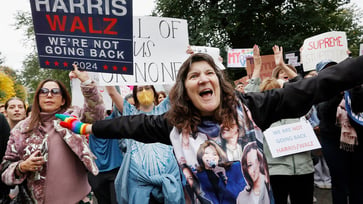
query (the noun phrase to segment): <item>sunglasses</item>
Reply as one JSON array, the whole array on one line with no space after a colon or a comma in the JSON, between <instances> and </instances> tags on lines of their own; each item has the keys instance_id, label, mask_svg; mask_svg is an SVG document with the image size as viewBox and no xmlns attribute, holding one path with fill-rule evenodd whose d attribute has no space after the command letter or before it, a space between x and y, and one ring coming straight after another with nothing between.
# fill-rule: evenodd
<instances>
[{"instance_id":1,"label":"sunglasses","mask_svg":"<svg viewBox=\"0 0 363 204\"><path fill-rule=\"evenodd\" d=\"M49 95L50 92L52 96L59 96L61 95L61 91L60 88L54 88L50 90L47 88L41 88L39 94L39 96L45 96L45 97Z\"/></svg>"}]
</instances>

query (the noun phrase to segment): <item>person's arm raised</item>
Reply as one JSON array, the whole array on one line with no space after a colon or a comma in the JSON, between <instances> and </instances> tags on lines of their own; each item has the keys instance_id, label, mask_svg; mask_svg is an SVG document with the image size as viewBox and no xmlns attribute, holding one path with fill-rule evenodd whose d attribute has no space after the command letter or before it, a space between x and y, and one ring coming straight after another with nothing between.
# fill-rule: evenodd
<instances>
[{"instance_id":1,"label":"person's arm raised","mask_svg":"<svg viewBox=\"0 0 363 204\"><path fill-rule=\"evenodd\" d=\"M124 99L118 91L117 91L115 86L106 86L106 89L113 102L119 111L120 112L122 113L123 111L123 107Z\"/></svg>"},{"instance_id":2,"label":"person's arm raised","mask_svg":"<svg viewBox=\"0 0 363 204\"><path fill-rule=\"evenodd\" d=\"M280 66L284 71L287 75L289 79L292 79L296 77L297 75L297 73L296 73L286 65L283 59L283 48L276 45L274 45L272 49L273 49L275 62L276 66Z\"/></svg>"},{"instance_id":3,"label":"person's arm raised","mask_svg":"<svg viewBox=\"0 0 363 204\"><path fill-rule=\"evenodd\" d=\"M254 45L253 50L254 67L253 73L251 77L252 78L260 78L260 73L262 65L262 59L261 61L260 51L258 45Z\"/></svg>"}]
</instances>

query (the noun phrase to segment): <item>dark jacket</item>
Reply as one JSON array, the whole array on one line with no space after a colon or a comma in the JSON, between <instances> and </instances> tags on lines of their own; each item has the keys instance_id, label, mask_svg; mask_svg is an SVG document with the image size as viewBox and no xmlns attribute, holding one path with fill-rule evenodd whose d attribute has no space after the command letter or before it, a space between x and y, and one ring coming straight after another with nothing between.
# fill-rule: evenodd
<instances>
[{"instance_id":1,"label":"dark jacket","mask_svg":"<svg viewBox=\"0 0 363 204\"><path fill-rule=\"evenodd\" d=\"M341 130L339 126L337 124L336 118L337 108L339 104L343 98L343 94L339 93L339 94L328 100L320 103L316 106L317 110L317 114L320 121L319 125L320 131L320 136L332 141L336 141L338 145L340 138Z\"/></svg>"},{"instance_id":2,"label":"dark jacket","mask_svg":"<svg viewBox=\"0 0 363 204\"><path fill-rule=\"evenodd\" d=\"M10 132L10 128L6 119L4 115L2 114L0 114L0 154L1 162L5 153L7 145L7 143L9 139ZM10 191L10 187L4 184L0 178L0 204L4 198L7 197Z\"/></svg>"},{"instance_id":3,"label":"dark jacket","mask_svg":"<svg viewBox=\"0 0 363 204\"><path fill-rule=\"evenodd\" d=\"M327 100L343 91L359 85L363 83L363 56L351 59L347 59L342 62L327 69L322 70L318 76L301 80L287 84L283 89L276 89L270 90L260 93L255 92L243 94L241 93L236 93L238 97L250 110L254 121L259 128L263 131L269 127L274 122L284 118L295 118L303 116L311 109L312 105ZM96 137L111 138L129 138L146 143L160 142L171 145L169 134L173 127L165 118L165 114L157 116L148 116L140 113L140 115L119 117L111 121L109 120L96 121L91 128Z\"/></svg>"}]
</instances>

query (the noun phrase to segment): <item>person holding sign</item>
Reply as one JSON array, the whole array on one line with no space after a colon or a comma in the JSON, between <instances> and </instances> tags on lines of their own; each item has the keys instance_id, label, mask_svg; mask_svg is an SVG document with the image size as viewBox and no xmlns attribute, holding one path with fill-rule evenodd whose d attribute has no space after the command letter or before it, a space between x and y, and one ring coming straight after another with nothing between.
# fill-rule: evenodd
<instances>
[{"instance_id":1,"label":"person holding sign","mask_svg":"<svg viewBox=\"0 0 363 204\"><path fill-rule=\"evenodd\" d=\"M363 56L348 60L338 64L331 68L324 71L317 77L300 80L294 83L287 83L283 89L275 89L262 92L255 92L243 94L235 91L231 84L225 77L222 72L215 64L212 57L207 54L197 53L191 55L182 65L179 70L174 85L169 93L171 108L163 115L149 115L143 114L128 116L123 116L109 120L96 121L92 124L84 124L86 133L93 133L96 137L111 138L129 138L145 143L153 143L158 142L171 146L175 149L183 149L181 141L184 133L187 137L189 156L184 155L185 162L178 160L179 163L184 163L191 167L195 167L196 155L199 145L195 145L196 141L200 144L200 140L206 141L221 137L219 133L221 124L225 127L230 127L234 124L238 124L238 133L244 138L241 147L245 148L248 143L255 141L260 150L263 146L260 140L263 135L262 131L266 130L272 123L284 118L297 118L302 116L310 109L312 105L328 99L343 90L351 88L363 83ZM73 116L61 115L55 115L67 124L78 123ZM219 194L219 183L214 183L213 188L217 198L223 199L223 194ZM76 132L80 131L68 125L64 125ZM210 181L199 180L199 184ZM177 159L182 158L178 155Z\"/></svg>"},{"instance_id":2,"label":"person holding sign","mask_svg":"<svg viewBox=\"0 0 363 204\"><path fill-rule=\"evenodd\" d=\"M311 151L307 151L273 158L270 148L266 139L267 135L265 133L264 142L264 150L269 170L272 189L274 194L275 202L281 204L287 204L288 196L290 197L290 203L295 204L302 203L307 204L313 202L313 193L314 189L313 180L313 175L314 169L311 155ZM262 92L268 90L282 88L277 79L271 77L264 79L260 87ZM290 118L286 119L282 119L272 124L271 127L281 127L281 132L283 132L283 125L300 122L300 118ZM280 140L285 142L287 147L289 145L289 141L294 139L292 137L288 137L289 140ZM290 133L287 130L285 135Z\"/></svg>"},{"instance_id":3,"label":"person holding sign","mask_svg":"<svg viewBox=\"0 0 363 204\"><path fill-rule=\"evenodd\" d=\"M124 158L115 181L116 196L119 204L126 203L144 203L148 201L153 202L178 203L184 203L183 192L178 165L173 155L173 149L169 146L160 143L146 144L129 139L123 139L121 142L121 147L124 152ZM122 111L122 115L154 114L155 115L165 113L169 108L170 102L168 96L158 104L158 95L153 85L146 85L144 86L134 86L132 94L135 104L133 105L127 101L119 94L114 86L107 86L106 88L113 101L120 112ZM155 179L160 180L155 183Z\"/></svg>"},{"instance_id":4,"label":"person holding sign","mask_svg":"<svg viewBox=\"0 0 363 204\"><path fill-rule=\"evenodd\" d=\"M74 117L83 122L91 122L104 118L105 110L102 98L98 93L95 83L91 80L86 72L80 72L77 66L73 64L74 70L68 75L72 78L78 78L81 82L82 92L85 98L85 102L83 108L71 106L71 98L65 86L62 82L51 79L42 80L35 92L34 100L30 116L20 122L12 129L7 148L1 167L4 170L1 176L2 180L8 185L16 185L25 182L30 192L32 200L36 203L76 203L90 201L89 197L91 190L87 177L88 171L98 175L98 169L94 161L95 157L90 150L84 136L86 133L83 126L79 124L71 127L78 129L78 134L73 133L60 125L61 121L53 115L65 113Z\"/></svg>"}]
</instances>

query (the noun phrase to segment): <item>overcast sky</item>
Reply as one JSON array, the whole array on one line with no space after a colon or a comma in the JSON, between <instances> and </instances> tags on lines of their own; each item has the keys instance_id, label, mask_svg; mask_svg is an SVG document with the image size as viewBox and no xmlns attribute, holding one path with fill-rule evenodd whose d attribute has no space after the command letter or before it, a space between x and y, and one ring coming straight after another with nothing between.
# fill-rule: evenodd
<instances>
[{"instance_id":1,"label":"overcast sky","mask_svg":"<svg viewBox=\"0 0 363 204\"><path fill-rule=\"evenodd\" d=\"M5 58L5 63L2 65L8 66L14 69L22 69L22 62L30 51L30 47L25 47L23 42L25 37L24 32L17 30L15 30L13 24L15 24L15 15L17 11L30 11L30 0L16 0L12 1L0 0L0 29L1 33L0 42L0 48L1 56ZM135 16L139 16L150 15L154 7L154 0L133 0L133 12ZM352 3L356 3L359 7L363 9L363 0L351 0Z\"/></svg>"}]
</instances>

